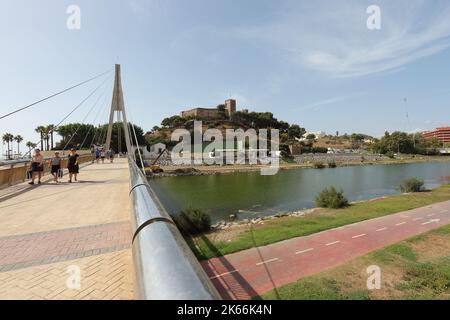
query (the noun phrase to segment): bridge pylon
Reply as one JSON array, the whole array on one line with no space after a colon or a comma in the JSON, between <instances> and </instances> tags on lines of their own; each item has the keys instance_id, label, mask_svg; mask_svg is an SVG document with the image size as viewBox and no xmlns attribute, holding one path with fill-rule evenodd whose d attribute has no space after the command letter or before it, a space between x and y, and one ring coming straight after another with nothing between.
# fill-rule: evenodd
<instances>
[{"instance_id":1,"label":"bridge pylon","mask_svg":"<svg viewBox=\"0 0 450 320\"><path fill-rule=\"evenodd\" d=\"M115 64L115 76L113 94L112 98L108 129L105 147L107 151L111 146L111 138L115 115L117 114L117 118L119 122L122 121L123 125L123 130L125 135L125 139L126 145L128 152L132 152L130 136L126 114L125 109L121 79L121 69L119 64ZM121 133L119 129L118 138L118 152L121 153Z\"/></svg>"}]
</instances>

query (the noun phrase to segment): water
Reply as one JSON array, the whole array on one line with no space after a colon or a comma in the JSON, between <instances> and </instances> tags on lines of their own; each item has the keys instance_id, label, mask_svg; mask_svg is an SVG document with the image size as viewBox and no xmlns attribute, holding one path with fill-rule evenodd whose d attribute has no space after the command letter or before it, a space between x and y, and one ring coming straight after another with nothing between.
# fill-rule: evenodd
<instances>
[{"instance_id":1,"label":"water","mask_svg":"<svg viewBox=\"0 0 450 320\"><path fill-rule=\"evenodd\" d=\"M301 169L283 170L273 176L261 176L259 172L240 173L220 175L184 177L169 177L150 179L150 182L161 201L170 214L177 215L179 211L190 206L201 209L209 213L213 221L228 220L230 214L237 214L239 219L251 218L284 212L288 212L315 207L314 197L326 187L333 186L343 190L349 201L365 200L387 195L400 193L398 186L405 179L411 177L417 177L425 180L426 188L433 188L450 181L450 162L441 162L408 164L342 167L333 169Z\"/></svg>"}]
</instances>

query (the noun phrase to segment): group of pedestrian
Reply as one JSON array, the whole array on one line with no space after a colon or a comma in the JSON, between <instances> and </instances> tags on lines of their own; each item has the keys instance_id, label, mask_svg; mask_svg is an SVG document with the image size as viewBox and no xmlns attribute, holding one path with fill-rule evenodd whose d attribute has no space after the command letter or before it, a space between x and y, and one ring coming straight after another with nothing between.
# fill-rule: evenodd
<instances>
[{"instance_id":1,"label":"group of pedestrian","mask_svg":"<svg viewBox=\"0 0 450 320\"><path fill-rule=\"evenodd\" d=\"M41 180L44 169L45 161L39 149L35 149L35 152L31 159L29 167L29 172L31 172L31 182L28 183L33 186L37 177L38 181L37 184L41 184ZM53 177L53 181L58 184L59 182L58 178L63 176L61 165L62 161L59 151L55 151L54 156L49 160L48 160L47 164ZM69 178L68 182L72 183L73 177L76 182L79 171L78 154L76 149L72 148L68 157L67 166L69 173Z\"/></svg>"},{"instance_id":2,"label":"group of pedestrian","mask_svg":"<svg viewBox=\"0 0 450 320\"><path fill-rule=\"evenodd\" d=\"M93 155L92 164L95 160L98 164L99 163L101 159L101 162L104 163L106 158L111 162L109 163L113 163L115 154L114 150L111 147L106 153L104 147L98 147L94 146L91 152Z\"/></svg>"},{"instance_id":3,"label":"group of pedestrian","mask_svg":"<svg viewBox=\"0 0 450 320\"><path fill-rule=\"evenodd\" d=\"M28 170L31 180L30 185L34 185L37 177L37 183L41 185L41 180L44 170L45 161L39 149L35 149L35 152L31 159ZM62 178L63 174L62 167L62 158L59 151L55 151L54 156L46 162L55 183L59 184L59 178ZM68 182L72 184L72 180L77 181L77 176L79 172L78 154L75 148L72 148L68 156L67 167L69 174L69 178ZM96 148L90 151L94 153L95 159L93 157L92 164L96 160L98 164L100 160L104 163L105 159L109 159L110 163L113 163L115 154L111 147L106 153L104 147L94 147Z\"/></svg>"}]
</instances>

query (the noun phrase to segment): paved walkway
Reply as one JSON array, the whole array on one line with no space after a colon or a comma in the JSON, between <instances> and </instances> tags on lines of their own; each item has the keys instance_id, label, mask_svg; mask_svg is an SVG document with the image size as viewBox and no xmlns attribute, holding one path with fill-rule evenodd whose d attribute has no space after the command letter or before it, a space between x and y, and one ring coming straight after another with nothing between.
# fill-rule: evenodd
<instances>
[{"instance_id":1,"label":"paved walkway","mask_svg":"<svg viewBox=\"0 0 450 320\"><path fill-rule=\"evenodd\" d=\"M130 213L128 194L129 182L128 167L125 159L116 159L115 163L93 164L81 168L78 183L67 184L67 177L62 178L63 183L58 185L50 182L42 185L30 186L25 183L0 191L0 299L133 299L133 284L132 273ZM72 285L75 276L80 273L80 287Z\"/></svg>"},{"instance_id":2,"label":"paved walkway","mask_svg":"<svg viewBox=\"0 0 450 320\"><path fill-rule=\"evenodd\" d=\"M280 286L294 282L299 279L337 266L354 258L375 250L450 223L450 201L362 222L304 237L297 238L262 247L247 250L202 262L203 266L224 299L248 299L254 296L262 294Z\"/></svg>"}]
</instances>

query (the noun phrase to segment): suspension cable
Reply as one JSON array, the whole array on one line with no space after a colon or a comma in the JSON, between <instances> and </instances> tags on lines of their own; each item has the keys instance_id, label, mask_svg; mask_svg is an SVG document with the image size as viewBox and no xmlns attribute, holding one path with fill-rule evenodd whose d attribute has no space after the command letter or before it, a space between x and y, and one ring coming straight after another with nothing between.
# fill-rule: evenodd
<instances>
[{"instance_id":1,"label":"suspension cable","mask_svg":"<svg viewBox=\"0 0 450 320\"><path fill-rule=\"evenodd\" d=\"M87 118L93 110L97 105L101 98L105 95L107 87L105 87L104 91L99 95L97 99L93 105L83 119L82 118L81 124L84 124ZM71 137L62 150L63 152L77 134L80 129L81 129L82 125L80 125L75 131L75 133L73 133ZM91 128L90 128L88 132L89 133ZM110 79L109 77L108 79Z\"/></svg>"},{"instance_id":2,"label":"suspension cable","mask_svg":"<svg viewBox=\"0 0 450 320\"><path fill-rule=\"evenodd\" d=\"M50 99L80 86L96 79L102 76L107 74L113 70L111 69L109 70L104 72L89 79L72 86L56 93L42 99L20 108L14 111L8 113L2 116L0 116L0 120L7 117L24 110L29 108L40 103Z\"/></svg>"},{"instance_id":3,"label":"suspension cable","mask_svg":"<svg viewBox=\"0 0 450 320\"><path fill-rule=\"evenodd\" d=\"M92 122L93 126L89 128L89 130L84 139L80 147L80 149L82 149L90 133L95 126L96 121L102 110L104 110L104 107L98 109L96 114ZM94 140L97 133L97 131L96 129L92 138L91 144L88 146L91 147L92 145ZM107 107L107 97L105 94L103 103L100 105L106 105Z\"/></svg>"},{"instance_id":4,"label":"suspension cable","mask_svg":"<svg viewBox=\"0 0 450 320\"><path fill-rule=\"evenodd\" d=\"M130 118L131 122L131 125L134 136L136 143L136 148L137 148L140 161L142 170L145 176L145 170L144 163L142 157L139 146L139 144L136 133L134 125L133 119L130 112L128 114Z\"/></svg>"},{"instance_id":5,"label":"suspension cable","mask_svg":"<svg viewBox=\"0 0 450 320\"><path fill-rule=\"evenodd\" d=\"M74 112L80 107L101 87L106 81L104 81L98 86L85 98L68 114L51 130L46 134L50 134L56 131L63 122ZM41 138L36 144L37 144L41 143L44 139L45 138ZM25 156L31 153L31 150L30 150L23 156Z\"/></svg>"}]
</instances>

